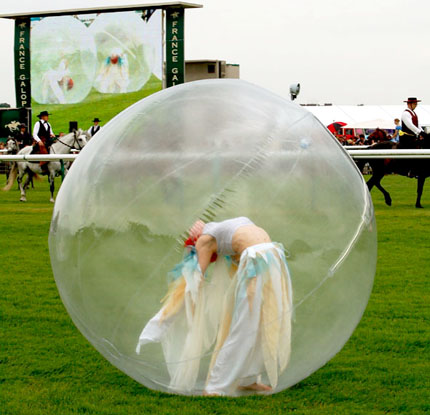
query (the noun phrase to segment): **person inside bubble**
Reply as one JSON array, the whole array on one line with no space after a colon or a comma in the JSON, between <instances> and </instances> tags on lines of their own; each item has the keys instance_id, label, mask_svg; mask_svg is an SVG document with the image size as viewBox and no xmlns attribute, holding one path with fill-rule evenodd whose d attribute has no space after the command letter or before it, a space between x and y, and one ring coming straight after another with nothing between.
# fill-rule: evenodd
<instances>
[{"instance_id":1,"label":"person inside bubble","mask_svg":"<svg viewBox=\"0 0 430 415\"><path fill-rule=\"evenodd\" d=\"M186 242L184 260L169 273L171 281L161 309L145 326L139 337L136 353L140 355L142 346L149 343L161 342L170 378L170 388L176 391L189 392L195 390L201 359L213 348L204 390L204 395L235 395L239 389L257 392L269 392L277 386L279 376L286 367L290 358L291 346L292 287L290 274L282 244L273 242L267 232L245 217L238 217L218 222L205 223L198 219L191 228ZM210 276L208 271L210 263L215 263Z\"/></svg>"},{"instance_id":2,"label":"person inside bubble","mask_svg":"<svg viewBox=\"0 0 430 415\"><path fill-rule=\"evenodd\" d=\"M103 62L96 80L100 86L100 92L105 93L126 93L130 82L129 75L129 67L126 53L123 52L121 48L115 47L112 50L109 56Z\"/></svg>"},{"instance_id":3,"label":"person inside bubble","mask_svg":"<svg viewBox=\"0 0 430 415\"><path fill-rule=\"evenodd\" d=\"M56 103L63 104L67 103L66 97L65 93L73 88L74 84L73 80L70 76L70 71L68 67L68 61L63 55L58 65L55 69L50 69L42 75L42 101L45 103Z\"/></svg>"}]
</instances>

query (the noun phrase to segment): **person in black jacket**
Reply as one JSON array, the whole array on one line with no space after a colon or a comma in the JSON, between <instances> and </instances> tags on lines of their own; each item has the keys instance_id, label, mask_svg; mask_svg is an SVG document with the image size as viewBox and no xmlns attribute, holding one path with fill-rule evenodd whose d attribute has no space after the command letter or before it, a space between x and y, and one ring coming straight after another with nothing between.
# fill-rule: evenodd
<instances>
[{"instance_id":1,"label":"person in black jacket","mask_svg":"<svg viewBox=\"0 0 430 415\"><path fill-rule=\"evenodd\" d=\"M20 149L21 149L27 146L31 146L32 145L34 140L32 135L28 132L26 124L20 124L20 127L18 133L14 136L17 141Z\"/></svg>"}]
</instances>

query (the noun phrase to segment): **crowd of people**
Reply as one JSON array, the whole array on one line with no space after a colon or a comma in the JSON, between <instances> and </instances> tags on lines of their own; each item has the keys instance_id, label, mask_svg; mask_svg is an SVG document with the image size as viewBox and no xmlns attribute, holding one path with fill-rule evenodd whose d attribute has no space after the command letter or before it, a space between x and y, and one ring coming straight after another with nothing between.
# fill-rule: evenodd
<instances>
[{"instance_id":1,"label":"crowd of people","mask_svg":"<svg viewBox=\"0 0 430 415\"><path fill-rule=\"evenodd\" d=\"M365 132L357 135L350 134L335 133L335 136L343 146L369 146L374 144L380 141L391 141L395 143L399 143L401 131L400 121L397 117L394 121L394 126L396 127L391 130L385 130L378 128L370 130L361 130Z\"/></svg>"},{"instance_id":2,"label":"crowd of people","mask_svg":"<svg viewBox=\"0 0 430 415\"><path fill-rule=\"evenodd\" d=\"M402 113L401 119L397 118L393 119L393 128L387 130L378 128L370 130L361 129L364 133L357 135L350 134L356 130L345 128L339 128L334 134L335 136L343 146L369 146L377 143L381 141L390 141L397 144L399 148L414 148L419 147L419 141L427 134L419 124L417 115L414 110L421 101L414 97L411 97L404 101L408 107Z\"/></svg>"}]
</instances>

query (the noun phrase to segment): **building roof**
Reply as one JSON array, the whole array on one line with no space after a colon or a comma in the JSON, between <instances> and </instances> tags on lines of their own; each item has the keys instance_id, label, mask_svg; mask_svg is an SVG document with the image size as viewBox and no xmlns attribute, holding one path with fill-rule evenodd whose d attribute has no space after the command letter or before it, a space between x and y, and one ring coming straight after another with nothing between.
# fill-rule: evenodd
<instances>
[{"instance_id":1,"label":"building roof","mask_svg":"<svg viewBox=\"0 0 430 415\"><path fill-rule=\"evenodd\" d=\"M13 19L27 17L43 17L64 15L87 14L109 12L130 11L144 9L163 9L175 7L186 8L199 8L204 7L200 4L177 1L163 1L151 3L134 2L130 0L130 3L126 5L114 6L97 6L81 8L74 8L70 7L66 8L43 8L43 6L36 6L37 10L22 10L18 12L12 11L17 9L16 5L12 4L13 5L0 6L0 18L8 18Z\"/></svg>"}]
</instances>

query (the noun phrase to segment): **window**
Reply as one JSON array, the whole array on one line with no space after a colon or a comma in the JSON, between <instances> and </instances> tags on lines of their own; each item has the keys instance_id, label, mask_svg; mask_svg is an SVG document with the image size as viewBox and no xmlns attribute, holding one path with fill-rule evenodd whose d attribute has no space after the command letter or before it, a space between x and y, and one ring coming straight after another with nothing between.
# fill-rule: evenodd
<instances>
[{"instance_id":1,"label":"window","mask_svg":"<svg viewBox=\"0 0 430 415\"><path fill-rule=\"evenodd\" d=\"M214 74L215 72L215 64L209 64L208 67L208 73Z\"/></svg>"}]
</instances>

